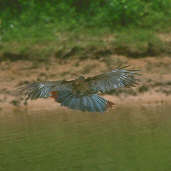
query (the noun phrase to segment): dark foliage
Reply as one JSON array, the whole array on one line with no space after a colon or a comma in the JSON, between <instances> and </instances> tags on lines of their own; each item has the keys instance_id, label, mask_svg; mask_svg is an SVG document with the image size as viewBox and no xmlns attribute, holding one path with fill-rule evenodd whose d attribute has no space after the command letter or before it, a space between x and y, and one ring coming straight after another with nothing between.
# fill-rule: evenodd
<instances>
[{"instance_id":1,"label":"dark foliage","mask_svg":"<svg viewBox=\"0 0 171 171\"><path fill-rule=\"evenodd\" d=\"M170 0L157 0L153 1L149 0L91 0L28 0L12 0L4 1L0 0L0 18L5 25L10 22L14 22L16 20L23 25L28 26L38 22L49 23L65 23L73 25L74 23L80 24L84 24L90 26L94 26L98 25L103 26L116 27L116 25L127 26L130 24L139 25L144 27L149 26L156 24L160 21L161 22L169 23L171 16L171 4Z\"/></svg>"}]
</instances>

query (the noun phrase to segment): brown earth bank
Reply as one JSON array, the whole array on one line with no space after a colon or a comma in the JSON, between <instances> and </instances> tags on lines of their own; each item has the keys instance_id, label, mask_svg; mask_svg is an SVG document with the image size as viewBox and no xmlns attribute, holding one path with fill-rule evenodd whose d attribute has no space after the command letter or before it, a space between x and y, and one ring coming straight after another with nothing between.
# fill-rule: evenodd
<instances>
[{"instance_id":1,"label":"brown earth bank","mask_svg":"<svg viewBox=\"0 0 171 171\"><path fill-rule=\"evenodd\" d=\"M48 110L70 110L60 106L50 98L48 99L42 99L34 101L30 101L26 106L22 103L20 97L15 95L16 88L28 82L38 81L43 80L74 79L81 75L87 76L92 76L115 69L119 65L123 65L121 66L130 65L130 69L137 69L141 70L142 76L138 77L141 81L137 87L133 88L129 88L119 89L110 93L109 95L104 94L103 96L107 99L113 101L116 105L116 107L124 105L128 106L132 105L148 107L149 106L154 106L166 104L171 104L171 57L167 56L163 57L150 57L136 59L132 59L124 56L113 55L109 58L96 60L92 59L83 60L73 59L64 60L54 59L47 63L42 63L40 64L29 61L18 61L14 62L6 61L0 63L0 113L9 113L15 110L26 109L31 111Z\"/></svg>"}]
</instances>

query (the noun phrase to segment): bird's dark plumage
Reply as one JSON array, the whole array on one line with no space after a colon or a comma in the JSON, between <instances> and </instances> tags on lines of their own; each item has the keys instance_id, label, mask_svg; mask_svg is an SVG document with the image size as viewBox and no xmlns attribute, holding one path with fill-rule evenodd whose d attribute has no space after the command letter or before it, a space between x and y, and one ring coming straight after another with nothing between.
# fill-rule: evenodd
<instances>
[{"instance_id":1,"label":"bird's dark plumage","mask_svg":"<svg viewBox=\"0 0 171 171\"><path fill-rule=\"evenodd\" d=\"M136 86L138 79L135 78L135 76L139 75L138 70L130 70L125 68L127 67L122 67L124 68L118 68L106 73L92 77L85 78L82 76L75 80L67 81L51 81L37 82L31 83L27 85L20 88L19 92L25 95L26 99L26 101L29 99L33 100L35 99L52 97L63 106L69 107L69 108L83 111L98 112L102 112L106 111L107 108L113 104L113 103L97 95L99 93L105 93L117 88Z\"/></svg>"}]
</instances>

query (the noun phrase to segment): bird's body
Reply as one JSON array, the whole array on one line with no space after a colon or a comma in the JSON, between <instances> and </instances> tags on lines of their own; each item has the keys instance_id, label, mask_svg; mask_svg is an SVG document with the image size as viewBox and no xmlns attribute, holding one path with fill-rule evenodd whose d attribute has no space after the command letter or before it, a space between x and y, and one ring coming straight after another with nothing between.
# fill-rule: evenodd
<instances>
[{"instance_id":1,"label":"bird's body","mask_svg":"<svg viewBox=\"0 0 171 171\"><path fill-rule=\"evenodd\" d=\"M98 94L108 92L112 90L117 88L128 87L136 85L137 81L137 80L134 75L139 75L137 70L126 70L125 67L123 68L118 68L109 72L93 77L84 78L82 75L78 79L69 81L61 80L63 81L48 81L31 83L25 86L24 86L20 89L20 93L24 94L26 97L26 101L29 99L34 100L32 99L54 97L55 101L59 103L63 106L69 107L69 108L83 111L96 112L102 112L106 111L109 107L113 106L114 103L107 100L99 96Z\"/></svg>"}]
</instances>

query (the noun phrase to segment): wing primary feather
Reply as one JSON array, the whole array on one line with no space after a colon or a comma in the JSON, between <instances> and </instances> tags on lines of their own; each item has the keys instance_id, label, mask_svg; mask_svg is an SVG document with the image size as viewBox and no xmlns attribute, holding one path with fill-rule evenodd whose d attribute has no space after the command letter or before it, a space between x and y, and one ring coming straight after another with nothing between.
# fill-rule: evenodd
<instances>
[{"instance_id":1,"label":"wing primary feather","mask_svg":"<svg viewBox=\"0 0 171 171\"><path fill-rule=\"evenodd\" d=\"M121 65L118 67L117 68L121 70L122 69L124 69L130 67L130 65L122 66Z\"/></svg>"},{"instance_id":2,"label":"wing primary feather","mask_svg":"<svg viewBox=\"0 0 171 171\"><path fill-rule=\"evenodd\" d=\"M39 97L40 95L40 91L36 91L38 92L32 93L31 99L35 99Z\"/></svg>"},{"instance_id":3,"label":"wing primary feather","mask_svg":"<svg viewBox=\"0 0 171 171\"><path fill-rule=\"evenodd\" d=\"M32 91L30 94L30 96L31 100L36 99L36 95L37 97L40 93L40 91L35 92L37 91Z\"/></svg>"},{"instance_id":4,"label":"wing primary feather","mask_svg":"<svg viewBox=\"0 0 171 171\"><path fill-rule=\"evenodd\" d=\"M43 91L38 90L40 91L40 97L43 97Z\"/></svg>"}]
</instances>

